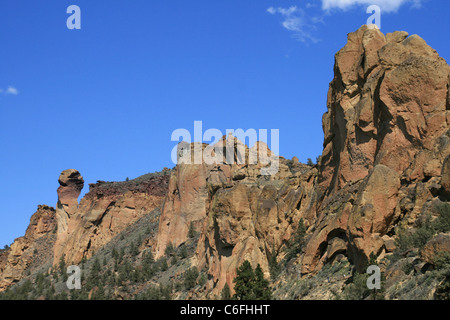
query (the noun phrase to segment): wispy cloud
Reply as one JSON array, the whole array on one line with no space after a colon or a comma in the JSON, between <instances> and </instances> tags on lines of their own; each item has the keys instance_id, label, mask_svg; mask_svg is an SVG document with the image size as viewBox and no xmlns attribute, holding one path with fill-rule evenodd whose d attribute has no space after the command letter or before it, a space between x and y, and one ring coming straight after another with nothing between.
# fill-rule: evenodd
<instances>
[{"instance_id":1,"label":"wispy cloud","mask_svg":"<svg viewBox=\"0 0 450 320\"><path fill-rule=\"evenodd\" d=\"M376 5L385 13L395 13L403 6L409 4L411 8L420 8L422 3L427 0L308 0L301 8L297 6L291 6L287 8L279 7L268 7L267 12L272 15L280 15L283 19L280 25L292 33L292 37L302 42L307 43L311 42L316 43L321 40L315 36L319 24L326 24L323 19L339 10L344 11L357 7Z\"/></svg>"},{"instance_id":2,"label":"wispy cloud","mask_svg":"<svg viewBox=\"0 0 450 320\"><path fill-rule=\"evenodd\" d=\"M5 94L10 95L8 94L13 95L18 95L19 92L15 87L9 86L6 91Z\"/></svg>"},{"instance_id":3,"label":"wispy cloud","mask_svg":"<svg viewBox=\"0 0 450 320\"><path fill-rule=\"evenodd\" d=\"M397 12L400 7L404 5L409 3L414 7L420 7L422 0L322 0L322 10L328 11L332 9L336 9L347 10L355 6L362 6L377 5L385 12Z\"/></svg>"},{"instance_id":4,"label":"wispy cloud","mask_svg":"<svg viewBox=\"0 0 450 320\"><path fill-rule=\"evenodd\" d=\"M1 89L0 87L0 94L9 95L18 95L19 93L19 92L16 88L12 86L8 86L8 88L6 89Z\"/></svg>"},{"instance_id":5,"label":"wispy cloud","mask_svg":"<svg viewBox=\"0 0 450 320\"><path fill-rule=\"evenodd\" d=\"M267 9L267 12L273 15L278 14L282 16L283 20L281 24L284 28L292 32L293 32L292 36L299 41L306 42L310 41L315 43L321 40L313 36L313 32L315 28L314 23L315 18L311 18L305 14L304 10L296 6L292 6L288 8L277 7L277 8L271 7Z\"/></svg>"}]
</instances>

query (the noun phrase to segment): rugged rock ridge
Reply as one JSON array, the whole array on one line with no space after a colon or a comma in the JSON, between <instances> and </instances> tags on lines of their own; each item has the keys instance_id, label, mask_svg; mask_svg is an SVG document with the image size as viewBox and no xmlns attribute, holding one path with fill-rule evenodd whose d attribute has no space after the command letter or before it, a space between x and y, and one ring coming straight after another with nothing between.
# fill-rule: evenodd
<instances>
[{"instance_id":1,"label":"rugged rock ridge","mask_svg":"<svg viewBox=\"0 0 450 320\"><path fill-rule=\"evenodd\" d=\"M55 236L54 232L57 226L55 209L46 205L39 205L37 211L32 216L28 227L24 236L16 239L8 250L4 252L0 261L0 290L4 289L23 278L24 271L33 267L33 262L40 260L51 259L51 249L55 241Z\"/></svg>"},{"instance_id":2,"label":"rugged rock ridge","mask_svg":"<svg viewBox=\"0 0 450 320\"><path fill-rule=\"evenodd\" d=\"M258 166L249 164L197 165L178 165L171 177L168 199L162 213L157 253L161 255L166 245L172 241L176 246L185 241L189 224L193 222L201 233L197 254L199 266L207 270L211 277L209 288L216 293L227 283L232 288L236 267L246 259L268 271L268 259L274 254L280 260L291 236L301 218L305 220L309 236L303 253L298 260L303 274L313 273L339 256L346 256L361 271L373 252L380 259L392 248L392 239L399 224L413 224L419 215L432 211L434 202L448 201L450 140L449 121L449 65L417 35L410 36L405 32L396 32L385 35L378 30L364 26L349 35L347 45L335 55L335 76L330 85L327 104L328 110L323 117L324 147L318 170L280 158L279 172L269 178L258 176Z\"/></svg>"},{"instance_id":3,"label":"rugged rock ridge","mask_svg":"<svg viewBox=\"0 0 450 320\"><path fill-rule=\"evenodd\" d=\"M303 262L303 272L314 271L327 257L323 255L324 248L328 247L337 234L347 242L347 253L359 269L363 267L370 253L383 254L383 236L395 234L394 227L404 219L404 223L412 224L418 216L431 208L431 203L442 198L445 191L441 184L444 159L450 154L450 142L448 98L449 90L448 86L450 67L423 39L416 35L408 36L407 32L395 32L385 36L378 30L364 26L357 31L349 34L347 45L336 54L335 73L328 95L328 111L323 118L323 126L325 135L324 148L320 163L319 190L322 200L318 210L324 217L315 221L316 229L312 237L315 241L308 244ZM339 201L340 209L331 208L329 204L340 198L339 194L352 195L348 200Z\"/></svg>"},{"instance_id":4,"label":"rugged rock ridge","mask_svg":"<svg viewBox=\"0 0 450 320\"><path fill-rule=\"evenodd\" d=\"M127 227L147 213L162 205L166 195L170 170L163 171L161 175L150 176L140 181L132 181L109 183L100 181L95 184L90 184L90 190L81 200L79 204L77 200L83 184L81 176L77 170L65 170L61 175L59 180L61 185L58 189L58 207L57 212L62 211L58 216L58 232L57 239L54 249L54 264L58 263L62 257L68 263L78 264L83 258L89 259L94 252L103 246ZM70 177L68 182L66 177Z\"/></svg>"},{"instance_id":5,"label":"rugged rock ridge","mask_svg":"<svg viewBox=\"0 0 450 320\"><path fill-rule=\"evenodd\" d=\"M259 263L268 278L270 260L282 261L302 219L307 229L305 243L300 254L286 267L301 271L300 276L307 277L318 273L325 264L348 259L360 272L364 269L372 252L379 261L395 249L395 239L401 226L413 227L429 213L434 214L434 205L450 200L450 66L418 36L400 32L384 35L378 30L365 26L348 35L348 43L335 56L335 75L328 92L327 111L323 116L324 150L317 165L303 165L295 158L288 160L271 152L266 144L258 141L251 149L233 136L224 137L215 145L199 144L179 144L178 165L173 169L123 182L99 182L89 185L90 191L78 202L84 181L80 173L72 169L60 173L57 209L39 206L24 237L17 239L10 249L0 252L0 291L23 278L25 273L44 259L56 265L63 257L67 263L77 264L84 258L88 259L128 227L157 207L161 208L159 228L139 249L154 250L155 259L163 257L168 244L195 246L195 241L188 238L191 225L199 235L194 257L189 260L190 264L207 273L206 289L195 297L217 297L226 282L232 289L237 267L246 259L255 266ZM423 248L422 259L430 263L437 251L449 251L449 233L441 233ZM264 175L271 163L278 163L276 174ZM211 164L210 157L222 158L221 164ZM37 259L35 252L46 252L47 256Z\"/></svg>"},{"instance_id":6,"label":"rugged rock ridge","mask_svg":"<svg viewBox=\"0 0 450 320\"><path fill-rule=\"evenodd\" d=\"M200 148L196 148L195 143L190 145L191 156L195 158L195 151L200 152L206 150L222 150L222 156L232 149L234 156L228 163L225 158L220 164L186 164L179 161L171 176L168 193L161 217L158 235L157 258L163 256L165 248L170 242L177 247L188 239L188 228L192 224L200 236L196 252L196 258L199 269L207 269L212 279L208 283L208 288L213 294L217 294L227 282L232 289L232 280L236 274L236 269L246 258L255 265L259 263L268 277L269 272L268 257L276 253L291 236L292 228L297 225L299 218L298 211L314 207L312 192L317 170L309 166L274 155L265 143L258 142L250 149L235 137L229 135L210 148L205 144ZM279 162L276 175L263 175L262 170L272 165L268 159ZM252 155L260 161L250 162ZM240 155L238 146L242 147ZM243 159L242 164L237 159Z\"/></svg>"},{"instance_id":7,"label":"rugged rock ridge","mask_svg":"<svg viewBox=\"0 0 450 320\"><path fill-rule=\"evenodd\" d=\"M78 264L83 258L88 259L99 249L109 242L126 228L136 222L144 215L161 206L166 196L170 174L170 170L165 168L162 172L142 176L133 180L121 182L109 182L99 181L94 184L90 184L90 191L78 202L78 198L84 185L83 177L77 170L71 169L62 172L59 178L60 186L57 190L58 198L56 209L45 205L38 206L38 210L32 217L28 228L24 237L16 239L9 249L0 251L0 291L25 278L25 272L29 273L43 266L57 265L63 258L67 264Z\"/></svg>"}]
</instances>

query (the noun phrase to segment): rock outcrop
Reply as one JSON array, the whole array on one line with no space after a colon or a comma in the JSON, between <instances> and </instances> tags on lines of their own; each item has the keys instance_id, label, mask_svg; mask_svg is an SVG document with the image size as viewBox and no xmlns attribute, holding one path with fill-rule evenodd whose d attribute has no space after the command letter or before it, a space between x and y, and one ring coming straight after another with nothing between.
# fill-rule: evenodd
<instances>
[{"instance_id":1,"label":"rock outcrop","mask_svg":"<svg viewBox=\"0 0 450 320\"><path fill-rule=\"evenodd\" d=\"M184 148L192 151L189 155L194 159L196 151L203 154L210 152L220 153L221 161L215 164L208 164L204 161L200 164L187 163L181 159L172 174L169 185L169 189L160 220L156 258L163 256L165 249L170 242L177 247L188 239L188 229L191 224L200 235L196 252L199 269L206 268L212 279L208 285L209 289L216 293L227 283L232 288L232 281L236 274L236 268L246 259L255 265L260 264L264 272L269 276L268 257L278 252L291 235L293 226L296 226L300 218L300 210L313 207L312 199L313 187L317 170L309 166L293 161L289 161L272 153L265 143L259 141L250 149L234 136L223 137L217 144L209 147L205 144L196 148L196 142ZM263 170L273 165L272 161L277 161L278 172L273 175L264 175ZM233 156L224 159L227 152Z\"/></svg>"},{"instance_id":2,"label":"rock outcrop","mask_svg":"<svg viewBox=\"0 0 450 320\"><path fill-rule=\"evenodd\" d=\"M207 273L206 289L194 297L216 298L226 283L233 290L236 269L247 259L255 268L258 263L268 278L270 261L282 261L293 245L297 230L306 228L302 246L289 261L287 268L295 271L295 276L307 277L319 274L324 265L347 259L359 271L364 271L372 253L379 260L396 250L398 229L416 226L418 221L428 214L435 214L436 205L450 200L450 67L421 37L397 31L386 35L365 25L349 35L347 45L335 55L335 74L329 86L326 112L323 117L324 148L318 164L302 165L296 157L289 161L271 151L265 143L257 142L250 148L231 135L222 137L215 145L180 143L177 152L178 165L173 169L123 182L99 182L90 185L90 191L78 202L85 181L77 170L66 170L60 175L56 210L42 206L34 216L25 236L16 240L9 250L0 251L0 290L21 279L36 261L32 252L41 250L42 239L46 239L50 259L56 264L63 258L68 263L77 264L84 258L89 258L128 227L158 207L162 209L157 232L140 247L154 251L156 259L163 257L169 243L180 248L187 243L193 255L188 263ZM421 252L421 268L433 263L437 252L449 250L449 232L437 235L426 244ZM408 256L386 272L390 284L403 274L400 265L408 263ZM198 236L189 240L193 228Z\"/></svg>"},{"instance_id":3,"label":"rock outcrop","mask_svg":"<svg viewBox=\"0 0 450 320\"><path fill-rule=\"evenodd\" d=\"M417 35L408 36L407 32L395 32L385 36L378 30L364 26L357 31L348 35L348 44L335 56L335 77L331 83L328 98L328 112L323 116L324 148L320 163L319 190L322 200L319 210L325 218L316 221L317 230L312 238L317 240L307 245L302 272L311 272L319 267L320 255L333 239L333 233L339 233L340 237L348 240L348 255L361 271L370 253L381 254L384 242L380 239L393 230L403 217L408 224L414 222L417 216L442 194L447 182L444 162L450 151L450 141L448 99L448 83L450 68L445 61ZM337 214L327 204L345 193L351 196L344 202L340 202L341 208ZM324 241L317 241L320 232ZM342 216L349 220L342 224ZM331 219L330 213L336 216Z\"/></svg>"},{"instance_id":4,"label":"rock outcrop","mask_svg":"<svg viewBox=\"0 0 450 320\"><path fill-rule=\"evenodd\" d=\"M392 238L398 224L412 224L421 213L432 209L433 204L445 199L449 186L448 156L450 152L449 109L449 65L417 35L410 36L405 32L396 32L385 35L378 30L365 26L348 35L348 44L335 55L335 74L328 93L328 111L323 117L324 149L317 169L280 158L279 170L276 174L264 177L258 174L260 167L256 164L223 164L214 166L203 164L179 164L172 175L167 199L161 218L157 255L162 256L165 246L171 241L177 246L186 240L188 227L192 221L201 234L197 250L198 266L207 269L211 279L210 287L217 293L227 282L230 288L237 268L246 258L255 265L259 263L267 275L269 258L275 254L280 260L300 219L304 219L308 230L308 240L299 261L303 274L313 273L338 256L346 255L359 270L363 270L371 253L380 258L395 248ZM240 141L226 142L222 139L223 145L241 145ZM244 146L246 161L251 151ZM216 183L209 183L214 175Z\"/></svg>"},{"instance_id":5,"label":"rock outcrop","mask_svg":"<svg viewBox=\"0 0 450 320\"><path fill-rule=\"evenodd\" d=\"M165 171L160 174L148 176L137 181L113 182L99 182L90 185L90 190L78 204L77 199L83 185L82 178L78 172L74 170L63 171L59 180L61 185L58 189L58 205L57 210L58 230L57 239L54 249L54 264L58 263L62 257L68 263L78 264L83 258L89 259L94 252L110 241L114 237L145 214L162 205L167 192L170 170Z\"/></svg>"},{"instance_id":6,"label":"rock outcrop","mask_svg":"<svg viewBox=\"0 0 450 320\"><path fill-rule=\"evenodd\" d=\"M51 249L55 241L56 221L56 213L55 209L46 205L39 205L37 211L32 216L28 227L24 236L16 239L9 249L5 253L0 261L0 291L21 280L24 276L25 271L32 271L33 268L38 267L40 263L51 257Z\"/></svg>"}]
</instances>

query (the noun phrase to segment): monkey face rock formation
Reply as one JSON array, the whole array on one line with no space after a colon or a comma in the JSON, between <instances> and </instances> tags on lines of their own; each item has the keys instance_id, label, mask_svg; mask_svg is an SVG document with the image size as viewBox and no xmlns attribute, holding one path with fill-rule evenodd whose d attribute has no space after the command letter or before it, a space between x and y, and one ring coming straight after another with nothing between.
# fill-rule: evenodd
<instances>
[{"instance_id":1,"label":"monkey face rock formation","mask_svg":"<svg viewBox=\"0 0 450 320\"><path fill-rule=\"evenodd\" d=\"M60 186L57 191L58 196L58 200L56 208L56 214L58 227L57 235L58 233L55 249L55 257L60 258L63 253L62 253L61 249L67 238L74 227L75 218L73 218L78 209L78 198L84 186L84 181L82 175L76 170L70 169L62 172L58 180ZM71 230L69 231L69 226Z\"/></svg>"},{"instance_id":2,"label":"monkey face rock formation","mask_svg":"<svg viewBox=\"0 0 450 320\"><path fill-rule=\"evenodd\" d=\"M58 229L57 239L54 249L54 264L58 263L62 256L68 262L76 264L84 258L90 258L93 253L107 243L114 237L145 214L150 212L161 205L167 192L168 181L170 170L159 175L150 175L141 179L121 182L99 182L90 185L90 190L79 203L77 199L84 183L82 178L77 170L67 170L62 173L59 180L61 186L58 189L58 205L57 209Z\"/></svg>"}]
</instances>

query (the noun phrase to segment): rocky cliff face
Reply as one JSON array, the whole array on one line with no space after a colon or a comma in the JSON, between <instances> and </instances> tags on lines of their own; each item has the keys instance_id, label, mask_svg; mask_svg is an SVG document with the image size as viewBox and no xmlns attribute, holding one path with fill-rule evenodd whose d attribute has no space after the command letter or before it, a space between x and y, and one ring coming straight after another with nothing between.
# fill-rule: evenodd
<instances>
[{"instance_id":1,"label":"rocky cliff face","mask_svg":"<svg viewBox=\"0 0 450 320\"><path fill-rule=\"evenodd\" d=\"M56 219L56 212L54 208L44 205L39 205L37 211L31 217L29 226L26 231L25 236L16 239L9 249L3 252L0 262L0 290L4 289L23 278L25 270L31 271L35 266L39 265L39 261L44 261L52 258L51 251L55 241L55 233L57 224Z\"/></svg>"},{"instance_id":2,"label":"rocky cliff face","mask_svg":"<svg viewBox=\"0 0 450 320\"><path fill-rule=\"evenodd\" d=\"M34 216L25 237L17 239L8 251L0 251L0 290L19 280L36 260L32 253L46 239L50 260L56 265L63 257L67 263L77 264L84 258L88 259L134 223L156 208L162 208L157 234L152 233L139 250L153 250L156 259L165 257L169 243L179 248L187 245L195 255L189 258L189 264L207 274L205 291L191 296L199 298L216 297L226 283L232 288L237 267L248 259L255 268L258 263L269 277L269 260L283 261L302 220L307 230L303 248L289 264L305 278L319 273L336 260L346 260L363 272L372 253L383 268L383 258L392 253L400 228L414 227L429 214L436 215L435 205L450 200L450 67L420 36L399 32L384 35L378 30L364 26L349 35L347 45L335 55L335 75L330 84L326 112L323 117L324 148L318 165L303 165L296 158L288 160L271 152L264 143L258 142L250 149L234 136L223 137L216 145L198 144L180 144L178 164L174 169L124 182L100 182L90 185L90 191L77 203L85 181L77 170L66 170L60 175L56 210L42 205ZM450 250L448 231L435 236L422 250L420 262L432 263L436 252ZM270 165L270 161L278 163L276 174L268 175L262 174ZM395 282L397 269L386 271L390 283ZM217 157L222 160L219 165L208 160ZM191 239L190 229L199 234ZM195 159L202 160L193 165Z\"/></svg>"},{"instance_id":3,"label":"rocky cliff face","mask_svg":"<svg viewBox=\"0 0 450 320\"><path fill-rule=\"evenodd\" d=\"M207 269L212 277L210 288L221 289L226 281L231 288L236 268L246 259L268 271L268 260L272 255L283 256L283 250L301 218L306 221L309 237L300 262L303 275L315 272L341 254L346 255L360 271L367 263L369 255L373 252L380 260L386 252L386 243L392 244L396 226L401 223L412 225L420 215L431 210L433 203L447 200L450 144L449 77L450 68L444 60L417 35L409 36L405 31L385 35L378 30L364 26L349 36L347 45L335 55L335 76L330 84L327 113L323 116L324 148L318 170L280 158L280 171L269 178L258 175L258 165L225 164L216 166L198 165L178 165L171 178L168 198L162 214L159 234L158 253L171 241L177 246L186 239L188 226L192 221L201 235L197 250L199 265Z\"/></svg>"},{"instance_id":4,"label":"rocky cliff face","mask_svg":"<svg viewBox=\"0 0 450 320\"><path fill-rule=\"evenodd\" d=\"M169 243L179 246L188 239L188 229L191 224L200 235L195 257L199 268L208 270L212 280L208 282L208 288L213 294L217 294L227 282L232 289L232 281L236 274L236 268L245 260L250 260L255 266L259 263L268 277L269 272L268 257L277 253L290 237L301 216L300 212L310 212L314 207L314 183L317 170L309 166L274 155L264 143L258 142L250 149L235 137L227 136L209 149L204 145L197 151L223 150L222 155L226 154L228 149L233 151L233 160L223 158L220 164L178 164L171 176L167 198L162 212L158 235L157 258L164 255L164 251ZM270 159L279 161L279 170L275 175L267 176L262 174L262 169L271 166ZM195 143L190 146L191 156L195 157ZM248 159L259 159L256 162Z\"/></svg>"},{"instance_id":5,"label":"rocky cliff face","mask_svg":"<svg viewBox=\"0 0 450 320\"><path fill-rule=\"evenodd\" d=\"M383 237L395 234L395 226L400 222L412 224L419 215L429 210L433 201L438 201L446 191L442 184L443 163L450 152L449 109L448 100L450 67L423 39L416 35L408 36L407 32L395 32L386 36L376 29L369 29L365 26L348 35L348 44L335 55L335 77L331 83L328 98L328 112L322 117L325 137L323 154L321 158L318 190L323 200L318 208L324 218L316 221L315 241L308 244L303 262L303 272L313 271L326 259L321 248L327 248L337 234L347 242L347 254L361 270L371 252L379 255L383 254ZM338 209L329 206L336 201L340 204ZM344 193L348 199L340 200Z\"/></svg>"},{"instance_id":6,"label":"rocky cliff face","mask_svg":"<svg viewBox=\"0 0 450 320\"><path fill-rule=\"evenodd\" d=\"M90 191L78 202L78 198L84 185L83 176L76 170L70 169L62 172L59 178L60 186L57 191L58 199L56 209L45 205L39 206L37 211L32 217L28 228L24 237L16 239L9 249L0 251L0 291L25 277L25 272L30 273L39 267L57 265L63 258L67 264L78 264L83 258L88 259L99 249L109 242L126 228L134 223L146 214L161 206L167 193L170 170L166 170L160 173L145 175L134 180L123 182L106 182L100 181L95 184L90 184Z\"/></svg>"},{"instance_id":7,"label":"rocky cliff face","mask_svg":"<svg viewBox=\"0 0 450 320\"><path fill-rule=\"evenodd\" d=\"M59 181L61 185L58 189L58 205L57 209L58 231L57 238L54 249L54 264L58 263L62 257L69 263L77 264L84 258L89 259L94 252L109 242L113 238L144 215L161 206L166 195L170 170L165 171L160 175L150 176L137 181L132 181L108 183L100 181L95 184L90 184L90 190L81 200L79 204L77 199L80 193L83 181L77 170L66 170L61 175Z\"/></svg>"}]
</instances>

